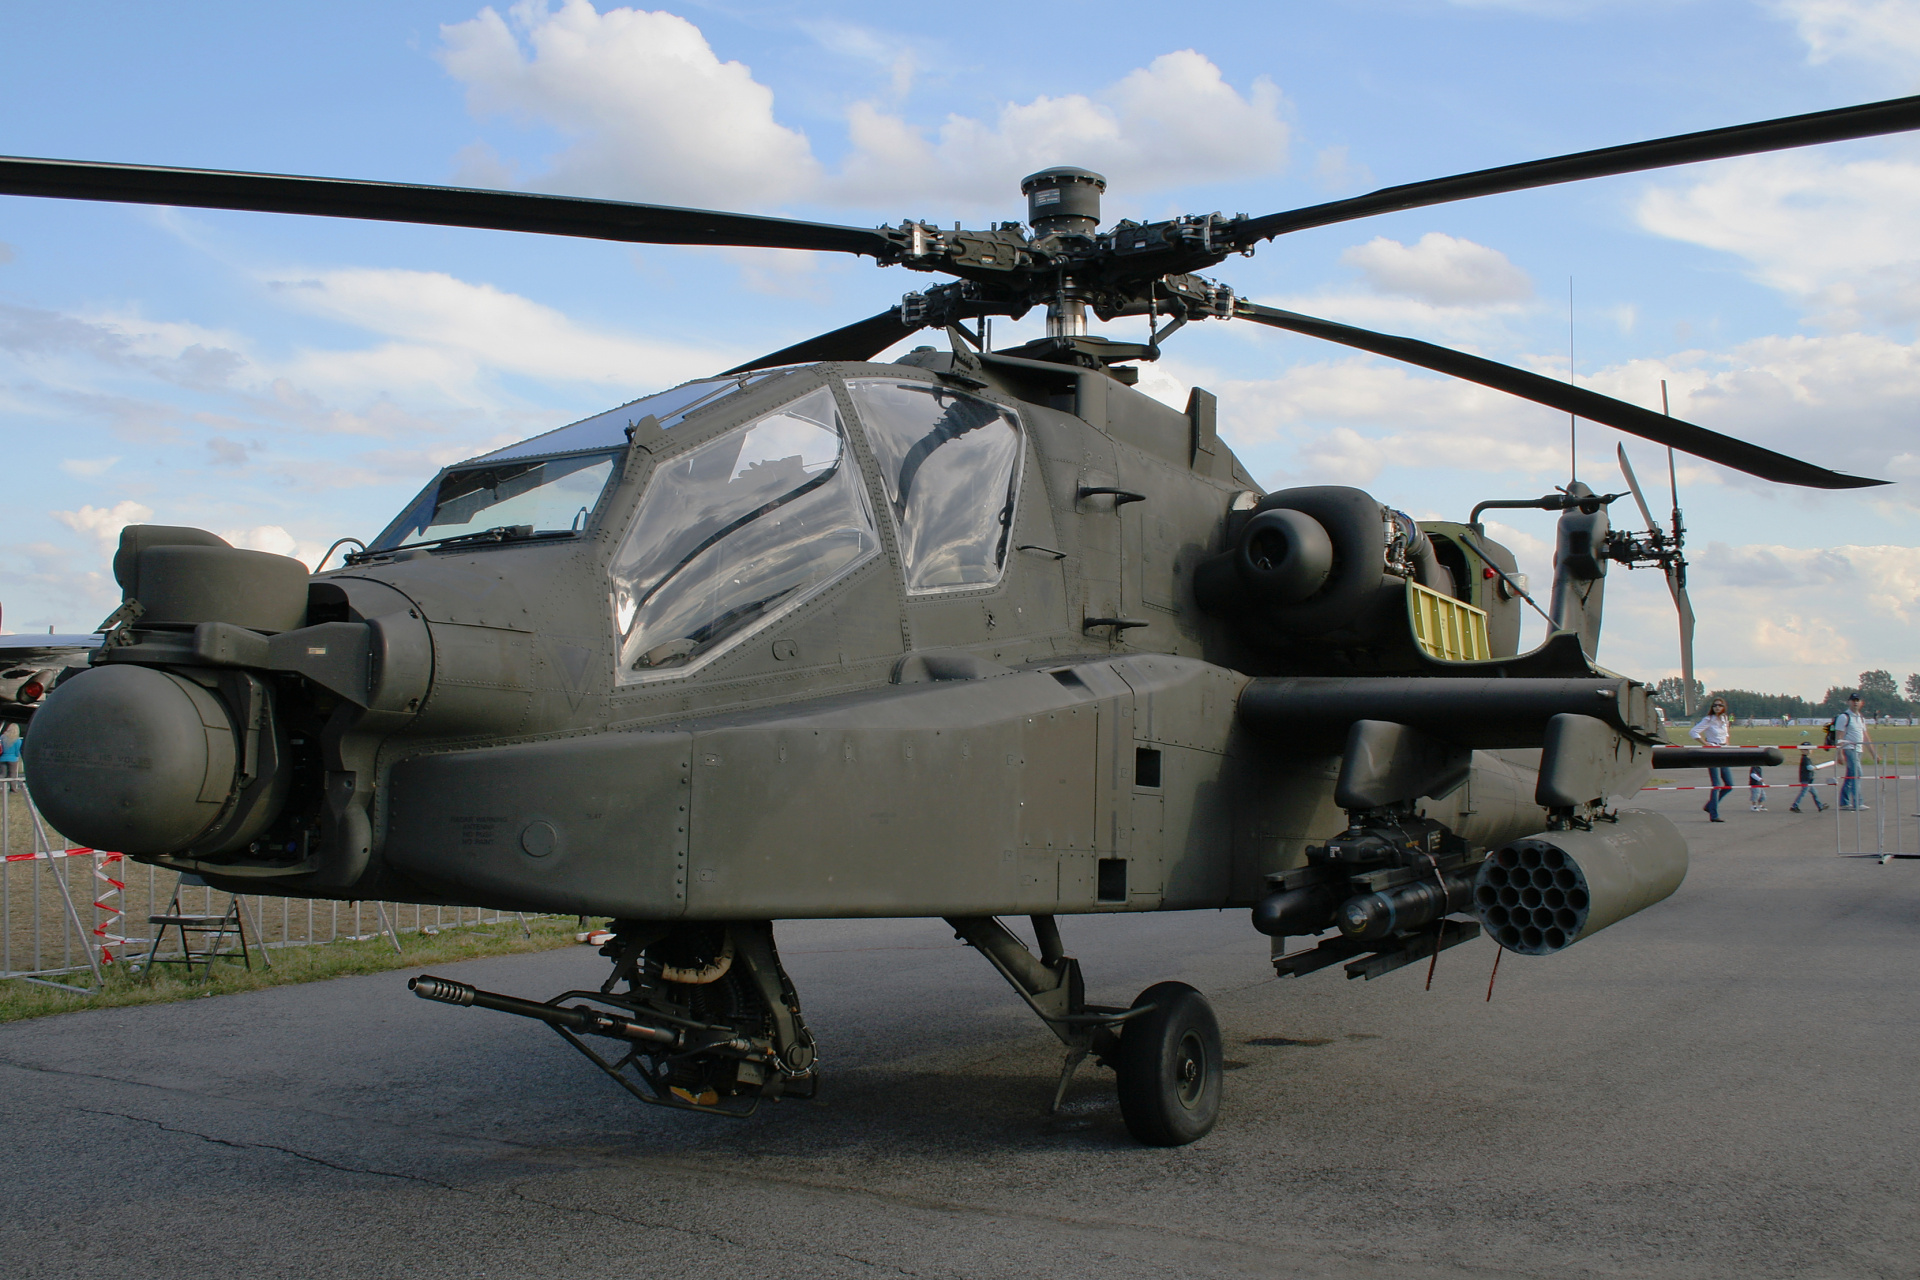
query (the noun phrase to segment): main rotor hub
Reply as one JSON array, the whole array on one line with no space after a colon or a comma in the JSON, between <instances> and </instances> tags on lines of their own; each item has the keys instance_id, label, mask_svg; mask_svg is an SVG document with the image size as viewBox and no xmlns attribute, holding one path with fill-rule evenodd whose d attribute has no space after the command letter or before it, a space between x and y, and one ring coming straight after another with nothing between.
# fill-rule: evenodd
<instances>
[{"instance_id":1,"label":"main rotor hub","mask_svg":"<svg viewBox=\"0 0 1920 1280\"><path fill-rule=\"evenodd\" d=\"M1023 179L1020 187L1029 200L1028 222L1037 235L1068 234L1093 236L1101 220L1101 195L1108 185L1104 176L1085 169L1063 166L1042 170Z\"/></svg>"}]
</instances>

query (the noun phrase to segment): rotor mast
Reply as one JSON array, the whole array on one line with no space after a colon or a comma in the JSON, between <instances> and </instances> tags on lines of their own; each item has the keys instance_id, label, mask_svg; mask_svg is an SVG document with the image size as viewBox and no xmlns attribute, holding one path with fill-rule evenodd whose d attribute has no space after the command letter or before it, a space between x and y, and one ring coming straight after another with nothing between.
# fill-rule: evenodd
<instances>
[{"instance_id":1,"label":"rotor mast","mask_svg":"<svg viewBox=\"0 0 1920 1280\"><path fill-rule=\"evenodd\" d=\"M1100 201L1107 184L1105 177L1086 169L1062 166L1043 170L1022 179L1021 188L1028 198L1030 226L1037 237L1055 236L1093 238L1101 220ZM1087 329L1085 299L1071 275L1062 273L1054 296L1047 301L1046 333L1049 338L1085 336Z\"/></svg>"}]
</instances>

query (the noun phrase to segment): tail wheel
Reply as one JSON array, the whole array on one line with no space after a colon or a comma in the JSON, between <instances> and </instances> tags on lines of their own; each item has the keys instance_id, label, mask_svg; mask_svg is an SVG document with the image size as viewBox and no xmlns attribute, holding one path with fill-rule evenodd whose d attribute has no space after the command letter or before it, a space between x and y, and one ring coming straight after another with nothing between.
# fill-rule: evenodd
<instances>
[{"instance_id":1,"label":"tail wheel","mask_svg":"<svg viewBox=\"0 0 1920 1280\"><path fill-rule=\"evenodd\" d=\"M1120 1108L1129 1132L1141 1143L1156 1146L1177 1146L1192 1143L1209 1132L1218 1118L1222 1089L1223 1057L1218 1023L1208 1002L1195 988L1179 982L1162 982L1144 990L1132 1007L1155 1006L1125 1024L1115 1062Z\"/></svg>"}]
</instances>

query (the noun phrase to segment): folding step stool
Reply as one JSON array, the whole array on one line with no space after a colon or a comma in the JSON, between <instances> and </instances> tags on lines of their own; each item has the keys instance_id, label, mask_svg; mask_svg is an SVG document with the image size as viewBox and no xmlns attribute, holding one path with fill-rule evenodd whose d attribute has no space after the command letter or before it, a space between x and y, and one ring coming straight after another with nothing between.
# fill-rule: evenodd
<instances>
[{"instance_id":1,"label":"folding step stool","mask_svg":"<svg viewBox=\"0 0 1920 1280\"><path fill-rule=\"evenodd\" d=\"M239 957L250 972L251 960L244 916L238 895L230 894L226 914L217 916L184 914L180 902L182 888L206 886L199 876L183 873L179 876L167 913L148 916L148 924L161 926L147 958L147 964L182 963L190 976L197 961L210 972L215 958L232 957L233 952L222 945L228 935L238 936ZM181 956L161 959L160 952L168 928L178 929L181 941ZM192 944L197 939L206 943L197 951Z\"/></svg>"}]
</instances>

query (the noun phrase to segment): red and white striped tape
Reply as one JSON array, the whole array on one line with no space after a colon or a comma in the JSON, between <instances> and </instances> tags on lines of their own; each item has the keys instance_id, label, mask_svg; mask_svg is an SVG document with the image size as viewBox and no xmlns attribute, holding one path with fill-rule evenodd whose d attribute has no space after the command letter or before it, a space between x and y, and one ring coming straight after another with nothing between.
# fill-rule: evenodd
<instances>
[{"instance_id":1,"label":"red and white striped tape","mask_svg":"<svg viewBox=\"0 0 1920 1280\"><path fill-rule=\"evenodd\" d=\"M124 862L124 855L117 852L102 851L87 847L70 847L63 849L4 855L3 861L9 863L90 856L98 858L92 873L103 886L97 890L92 904L104 916L91 932L103 963L111 964L116 961L110 947L114 945L126 946L133 940L112 930L124 920L124 909L116 900L126 887L125 882L106 873L108 864Z\"/></svg>"},{"instance_id":2,"label":"red and white striped tape","mask_svg":"<svg viewBox=\"0 0 1920 1280\"><path fill-rule=\"evenodd\" d=\"M1673 785L1645 786L1640 790L1669 791L1680 791L1725 789L1743 787L1762 789L1778 788L1791 789L1802 786L1819 786L1832 787L1841 785L1845 779L1836 777L1805 784L1796 782L1782 783L1764 783L1756 784L1743 780L1721 785L1717 788L1711 785ZM1859 775L1855 781L1880 780L1898 780L1915 781L1920 779L1914 775Z\"/></svg>"},{"instance_id":3,"label":"red and white striped tape","mask_svg":"<svg viewBox=\"0 0 1920 1280\"><path fill-rule=\"evenodd\" d=\"M89 847L73 847L64 849L4 855L4 861L9 863L21 861L40 860L49 860L66 857L87 856L103 852ZM114 852L103 855L113 860L118 860L123 856Z\"/></svg>"},{"instance_id":4,"label":"red and white striped tape","mask_svg":"<svg viewBox=\"0 0 1920 1280\"><path fill-rule=\"evenodd\" d=\"M126 886L124 882L108 874L106 869L108 865L124 861L124 856L119 853L100 853L96 859L93 871L94 877L105 886L98 890L93 905L104 916L92 931L103 963L112 964L115 960L109 944L127 945L131 939L110 930L124 921L124 910L118 899Z\"/></svg>"}]
</instances>

